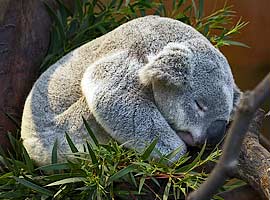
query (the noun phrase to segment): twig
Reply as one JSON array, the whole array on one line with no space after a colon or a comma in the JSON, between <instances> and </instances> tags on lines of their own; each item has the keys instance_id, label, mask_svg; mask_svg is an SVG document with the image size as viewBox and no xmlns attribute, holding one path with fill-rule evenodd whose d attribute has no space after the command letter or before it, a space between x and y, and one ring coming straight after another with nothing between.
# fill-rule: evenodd
<instances>
[{"instance_id":1,"label":"twig","mask_svg":"<svg viewBox=\"0 0 270 200\"><path fill-rule=\"evenodd\" d=\"M214 169L207 180L201 185L199 189L191 193L187 198L187 200L207 200L211 198L215 194L219 187L223 185L228 178L233 176L235 171L237 170L238 160L243 140L248 130L249 125L252 119L255 112L259 107L265 101L267 97L270 97L270 72L263 81L251 92L245 93L244 97L241 101L238 111L236 113L235 118L228 132L228 134L224 144L223 154L222 155L219 162Z\"/></svg>"}]
</instances>

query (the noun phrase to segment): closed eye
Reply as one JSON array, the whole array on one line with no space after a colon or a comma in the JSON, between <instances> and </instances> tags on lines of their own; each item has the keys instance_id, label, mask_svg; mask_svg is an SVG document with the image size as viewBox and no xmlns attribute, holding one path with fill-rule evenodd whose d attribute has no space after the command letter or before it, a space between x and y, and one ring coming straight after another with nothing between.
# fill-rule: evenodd
<instances>
[{"instance_id":1,"label":"closed eye","mask_svg":"<svg viewBox=\"0 0 270 200\"><path fill-rule=\"evenodd\" d=\"M195 99L195 103L197 107L200 111L205 112L207 109L207 107L206 107L200 102L196 100Z\"/></svg>"}]
</instances>

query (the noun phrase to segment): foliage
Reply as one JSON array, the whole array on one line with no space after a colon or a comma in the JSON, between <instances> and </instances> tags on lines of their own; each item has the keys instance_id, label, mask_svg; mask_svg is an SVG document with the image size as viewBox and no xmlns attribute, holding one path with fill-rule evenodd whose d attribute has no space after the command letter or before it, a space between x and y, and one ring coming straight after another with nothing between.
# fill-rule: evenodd
<instances>
[{"instance_id":1,"label":"foliage","mask_svg":"<svg viewBox=\"0 0 270 200\"><path fill-rule=\"evenodd\" d=\"M50 47L46 57L41 66L41 71L43 71L56 61L69 52L85 43L94 39L114 29L120 25L132 19L151 14L170 17L191 25L207 37L212 43L218 47L226 45L232 45L247 46L239 42L232 40L232 36L239 32L247 23L241 21L241 18L235 25L227 26L233 23L234 11L232 11L232 7L225 4L223 8L218 9L209 15L205 16L203 11L205 0L172 0L170 5L166 7L165 4L166 1L139 0L130 1L116 0L110 0L105 4L100 0L75 0L75 6L74 10L68 9L60 0L56 0L59 5L59 9L55 12L47 5L48 10L54 22L52 30Z\"/></svg>"},{"instance_id":2,"label":"foliage","mask_svg":"<svg viewBox=\"0 0 270 200\"><path fill-rule=\"evenodd\" d=\"M170 158L174 156L180 149L175 150L175 152L163 157L160 160L148 159L152 152L156 151L155 147L157 140L155 140L141 153L127 149L114 141L111 141L107 144L99 144L90 129L86 121L84 120L88 132L93 142L86 141L83 152L79 152L67 133L66 135L67 141L72 152L69 156L69 161L62 163L57 163L57 140L52 151L52 163L46 166L36 167L21 142L9 134L11 143L16 154L9 154L8 156L1 150L0 162L2 163L3 167L0 177L0 199L87 199L144 199L184 199L184 196L191 190L198 188L199 184L207 177L206 173L195 170L208 162L215 162L220 155L221 151L216 149L207 155L204 155L205 149L205 145L197 155L193 158L187 154L182 157L175 163L170 163ZM239 183L222 188L228 190Z\"/></svg>"}]
</instances>

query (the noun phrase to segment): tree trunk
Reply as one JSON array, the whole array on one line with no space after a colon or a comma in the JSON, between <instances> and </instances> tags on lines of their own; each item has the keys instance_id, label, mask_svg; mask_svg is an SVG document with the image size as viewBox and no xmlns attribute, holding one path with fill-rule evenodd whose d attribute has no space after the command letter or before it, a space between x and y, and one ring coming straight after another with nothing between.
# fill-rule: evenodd
<instances>
[{"instance_id":1,"label":"tree trunk","mask_svg":"<svg viewBox=\"0 0 270 200\"><path fill-rule=\"evenodd\" d=\"M8 115L20 122L25 99L38 75L39 66L48 48L51 21L42 2L38 0L2 0L0 3L0 98L0 146L6 149L8 142L6 135L8 131L14 132L17 127L7 116Z\"/></svg>"}]
</instances>

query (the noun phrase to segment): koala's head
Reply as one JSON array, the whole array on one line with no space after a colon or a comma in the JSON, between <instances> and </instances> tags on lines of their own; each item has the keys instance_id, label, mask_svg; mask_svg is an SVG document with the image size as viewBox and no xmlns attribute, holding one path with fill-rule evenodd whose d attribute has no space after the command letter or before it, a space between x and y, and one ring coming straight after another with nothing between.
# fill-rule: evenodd
<instances>
[{"instance_id":1,"label":"koala's head","mask_svg":"<svg viewBox=\"0 0 270 200\"><path fill-rule=\"evenodd\" d=\"M155 102L158 108L168 123L185 142L190 145L195 146L203 144L207 139L207 143L211 145L218 143L225 133L226 127L231 117L235 107L239 100L241 94L239 90L236 86L228 63L225 57L214 47L208 41L201 39L195 39L180 43L170 43L157 55L151 57L148 64L143 67L139 73L140 80L142 84L152 86Z\"/></svg>"}]
</instances>

